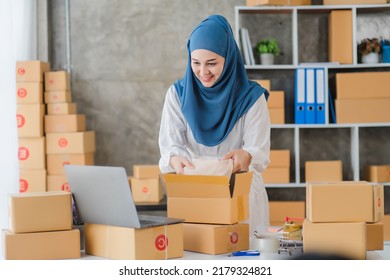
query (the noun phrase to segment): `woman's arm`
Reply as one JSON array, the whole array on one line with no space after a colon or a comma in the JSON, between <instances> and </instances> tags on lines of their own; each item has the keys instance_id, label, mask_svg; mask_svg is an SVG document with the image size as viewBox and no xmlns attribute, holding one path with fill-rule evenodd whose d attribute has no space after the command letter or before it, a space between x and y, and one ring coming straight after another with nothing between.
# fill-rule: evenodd
<instances>
[{"instance_id":1,"label":"woman's arm","mask_svg":"<svg viewBox=\"0 0 390 280\"><path fill-rule=\"evenodd\" d=\"M269 112L266 99L263 94L259 99L248 112L245 116L244 129L243 145L243 149L249 153L252 157L251 161L251 165L256 165L257 169L261 172L265 170L268 165L270 161L269 157L270 155L270 119Z\"/></svg>"},{"instance_id":2,"label":"woman's arm","mask_svg":"<svg viewBox=\"0 0 390 280\"><path fill-rule=\"evenodd\" d=\"M186 149L187 144L186 131L186 123L180 107L180 103L177 96L174 86L171 86L168 90L165 99L161 120L159 136L159 145L161 158L159 162L160 169L162 173L173 172L179 173L179 166L183 167L187 159L188 163L191 158ZM171 162L171 157L175 157L175 161Z\"/></svg>"}]
</instances>

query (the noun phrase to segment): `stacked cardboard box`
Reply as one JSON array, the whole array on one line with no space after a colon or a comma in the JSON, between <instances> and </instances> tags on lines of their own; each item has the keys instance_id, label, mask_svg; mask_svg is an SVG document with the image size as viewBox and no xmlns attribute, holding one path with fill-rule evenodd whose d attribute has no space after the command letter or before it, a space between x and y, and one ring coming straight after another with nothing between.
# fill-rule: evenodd
<instances>
[{"instance_id":1,"label":"stacked cardboard box","mask_svg":"<svg viewBox=\"0 0 390 280\"><path fill-rule=\"evenodd\" d=\"M249 208L249 202L248 197L252 179L252 172L233 174L230 178L227 176L164 174L160 175L165 186L167 197L167 217L183 219L184 233L184 250L198 252L208 254L220 254L242 250L247 250L249 247L249 225L242 222L248 218Z\"/></svg>"},{"instance_id":2,"label":"stacked cardboard box","mask_svg":"<svg viewBox=\"0 0 390 280\"><path fill-rule=\"evenodd\" d=\"M353 44L352 11L350 10L332 10L329 14L329 37L328 44L329 62L338 62L341 64L353 64Z\"/></svg>"},{"instance_id":3,"label":"stacked cardboard box","mask_svg":"<svg viewBox=\"0 0 390 280\"><path fill-rule=\"evenodd\" d=\"M45 107L43 103L43 90L44 72L48 71L50 67L49 63L41 61L16 61L16 85L17 107L18 140L19 144L18 153L20 172L20 192L39 192L46 191L46 169L45 148L44 121Z\"/></svg>"},{"instance_id":4,"label":"stacked cardboard box","mask_svg":"<svg viewBox=\"0 0 390 280\"><path fill-rule=\"evenodd\" d=\"M272 124L284 124L285 122L285 92L282 90L271 90L271 81L269 80L256 80L256 82L266 89L267 89L270 94L268 100L267 104L268 106L271 123Z\"/></svg>"},{"instance_id":5,"label":"stacked cardboard box","mask_svg":"<svg viewBox=\"0 0 390 280\"><path fill-rule=\"evenodd\" d=\"M303 225L303 244L304 252L311 253L337 254L352 259L365 259L367 250L383 250L384 242L382 221L384 214L384 192L383 185L363 181L357 182L339 181L341 182L317 183L307 183L306 188L306 218Z\"/></svg>"},{"instance_id":6,"label":"stacked cardboard box","mask_svg":"<svg viewBox=\"0 0 390 280\"><path fill-rule=\"evenodd\" d=\"M281 184L290 182L290 150L270 150L270 162L267 168L263 173L263 177L264 183L270 184L271 183L279 183Z\"/></svg>"},{"instance_id":7,"label":"stacked cardboard box","mask_svg":"<svg viewBox=\"0 0 390 280\"><path fill-rule=\"evenodd\" d=\"M47 115L44 115L46 139L47 169L47 187L48 191L69 190L69 188L63 166L66 164L83 165L94 165L95 139L95 135L93 131L86 131L86 118L84 114L78 114L76 105L72 100L69 74L65 71L47 71L45 74L45 85L44 100L47 105Z\"/></svg>"},{"instance_id":8,"label":"stacked cardboard box","mask_svg":"<svg viewBox=\"0 0 390 280\"><path fill-rule=\"evenodd\" d=\"M163 199L164 195L161 183L159 176L160 170L158 165L133 165L133 176L129 178L133 199L135 203L158 203Z\"/></svg>"},{"instance_id":9,"label":"stacked cardboard box","mask_svg":"<svg viewBox=\"0 0 390 280\"><path fill-rule=\"evenodd\" d=\"M80 258L80 232L76 229L72 229L72 209L71 194L67 192L32 192L30 193L17 193L9 195L10 223L10 228L7 230L3 230L4 252L4 259L9 260L42 260L55 259Z\"/></svg>"},{"instance_id":10,"label":"stacked cardboard box","mask_svg":"<svg viewBox=\"0 0 390 280\"><path fill-rule=\"evenodd\" d=\"M343 181L342 174L342 160L333 160L329 161L305 161L305 182L322 182L339 181Z\"/></svg>"},{"instance_id":11,"label":"stacked cardboard box","mask_svg":"<svg viewBox=\"0 0 390 280\"><path fill-rule=\"evenodd\" d=\"M381 183L390 182L390 165L369 165L365 167L364 174L364 179L371 182L377 182Z\"/></svg>"},{"instance_id":12,"label":"stacked cardboard box","mask_svg":"<svg viewBox=\"0 0 390 280\"><path fill-rule=\"evenodd\" d=\"M361 123L384 122L390 122L390 110L387 109L390 107L390 72L360 72L356 73L336 73L336 98L335 102L336 114L336 119L337 123Z\"/></svg>"},{"instance_id":13,"label":"stacked cardboard box","mask_svg":"<svg viewBox=\"0 0 390 280\"><path fill-rule=\"evenodd\" d=\"M285 224L286 217L304 219L305 217L305 202L303 201L270 201L269 203L270 221L270 225L273 226L281 226Z\"/></svg>"}]
</instances>

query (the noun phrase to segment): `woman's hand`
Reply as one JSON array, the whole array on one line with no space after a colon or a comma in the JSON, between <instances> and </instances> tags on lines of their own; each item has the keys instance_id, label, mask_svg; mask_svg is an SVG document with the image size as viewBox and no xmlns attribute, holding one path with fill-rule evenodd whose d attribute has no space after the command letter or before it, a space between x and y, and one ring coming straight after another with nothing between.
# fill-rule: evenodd
<instances>
[{"instance_id":1,"label":"woman's hand","mask_svg":"<svg viewBox=\"0 0 390 280\"><path fill-rule=\"evenodd\" d=\"M247 171L249 170L249 166L251 162L252 156L246 151L242 149L238 149L230 152L226 154L223 158L223 160L232 159L233 161L233 173L240 171Z\"/></svg>"},{"instance_id":2,"label":"woman's hand","mask_svg":"<svg viewBox=\"0 0 390 280\"><path fill-rule=\"evenodd\" d=\"M184 172L183 168L186 167L190 168L194 168L193 164L187 159L181 156L172 156L170 159L170 166L175 170L176 174L183 174Z\"/></svg>"}]
</instances>

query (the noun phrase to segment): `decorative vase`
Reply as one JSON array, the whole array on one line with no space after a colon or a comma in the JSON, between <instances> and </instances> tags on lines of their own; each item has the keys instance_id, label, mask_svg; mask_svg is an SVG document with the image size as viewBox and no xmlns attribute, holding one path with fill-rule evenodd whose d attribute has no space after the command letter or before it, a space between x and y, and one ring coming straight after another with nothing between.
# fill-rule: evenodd
<instances>
[{"instance_id":1,"label":"decorative vase","mask_svg":"<svg viewBox=\"0 0 390 280\"><path fill-rule=\"evenodd\" d=\"M366 55L362 55L362 63L369 64L379 63L379 54L377 53L372 52Z\"/></svg>"},{"instance_id":2,"label":"decorative vase","mask_svg":"<svg viewBox=\"0 0 390 280\"><path fill-rule=\"evenodd\" d=\"M262 65L273 65L274 63L274 54L270 53L264 53L260 54L260 60Z\"/></svg>"}]
</instances>

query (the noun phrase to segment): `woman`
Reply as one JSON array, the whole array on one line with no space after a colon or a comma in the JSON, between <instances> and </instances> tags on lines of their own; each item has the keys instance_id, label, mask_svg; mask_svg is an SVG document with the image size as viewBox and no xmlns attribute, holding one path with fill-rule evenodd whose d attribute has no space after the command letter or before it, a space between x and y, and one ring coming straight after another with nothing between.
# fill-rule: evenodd
<instances>
[{"instance_id":1,"label":"woman","mask_svg":"<svg viewBox=\"0 0 390 280\"><path fill-rule=\"evenodd\" d=\"M193 30L187 43L188 55L188 64L184 78L176 82L168 89L162 114L159 138L159 142L161 157L159 164L162 173L175 172L182 175L184 167L192 168L192 159L199 157L214 157L233 160L233 172L251 170L254 174L249 197L249 215L250 237L257 227L269 225L269 213L268 198L261 174L269 164L270 138L270 121L268 108L266 103L269 93L256 82L248 80L240 52L235 41L231 27L225 18L219 15L212 15L204 20Z\"/></svg>"}]
</instances>

